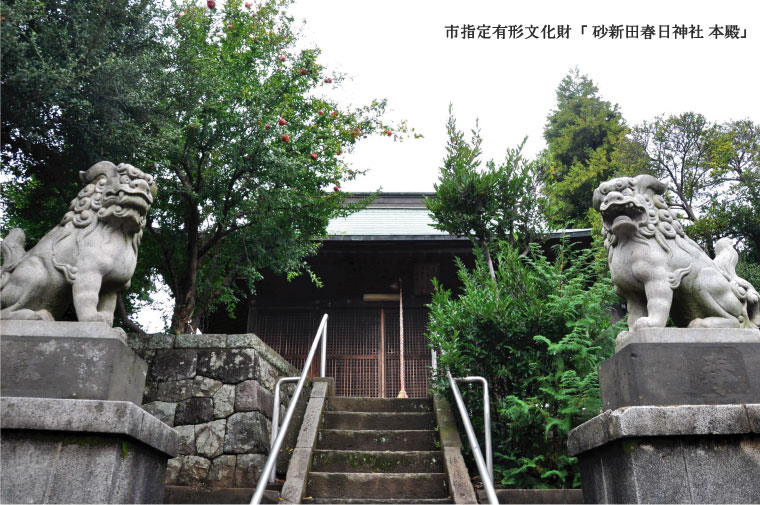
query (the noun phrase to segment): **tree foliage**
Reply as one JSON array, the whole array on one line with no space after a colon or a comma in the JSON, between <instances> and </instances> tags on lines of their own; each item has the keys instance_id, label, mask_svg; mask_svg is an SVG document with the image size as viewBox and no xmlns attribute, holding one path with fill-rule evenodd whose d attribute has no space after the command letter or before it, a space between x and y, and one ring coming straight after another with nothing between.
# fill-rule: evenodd
<instances>
[{"instance_id":1,"label":"tree foliage","mask_svg":"<svg viewBox=\"0 0 760 505\"><path fill-rule=\"evenodd\" d=\"M614 338L624 325L611 323L609 313L617 298L608 279L595 280L592 251L574 252L566 245L559 246L554 262L547 260L535 246L527 257L503 241L496 253L496 283L492 281L485 261L480 254L475 267L471 272L460 263L459 274L463 287L458 297L436 285L427 332L431 346L439 352L439 369L449 368L454 376L480 375L488 378L491 394L495 481L507 487L528 488L565 488L580 486L576 459L566 456L568 430L601 412L596 366L613 353ZM482 402L476 390L464 392L476 429L482 426ZM446 391L445 374L439 373L438 387Z\"/></svg>"},{"instance_id":2,"label":"tree foliage","mask_svg":"<svg viewBox=\"0 0 760 505\"><path fill-rule=\"evenodd\" d=\"M739 239L741 248L756 261L760 258L760 189L760 127L749 120L734 121L721 124L710 121L701 114L690 112L678 115L657 118L651 122L644 122L632 130L631 141L641 146L647 160L647 171L668 182L673 196L673 204L682 210L687 230L710 250L717 239L727 236Z\"/></svg>"},{"instance_id":3,"label":"tree foliage","mask_svg":"<svg viewBox=\"0 0 760 505\"><path fill-rule=\"evenodd\" d=\"M148 128L156 98L146 81L157 78L161 69L160 12L150 1L116 0L107 2L54 0L4 0L0 3L3 19L0 32L2 57L2 117L0 124L2 139L2 173L8 178L1 196L4 209L5 227L23 225L29 241L36 241L59 219L79 189L78 172L103 159L135 163L141 160L140 148L153 132Z\"/></svg>"},{"instance_id":4,"label":"tree foliage","mask_svg":"<svg viewBox=\"0 0 760 505\"><path fill-rule=\"evenodd\" d=\"M633 129L633 140L643 146L651 165L650 170L658 177L668 181L672 192L677 198L676 204L692 222L696 220L698 208L703 201L705 191L716 184L711 175L719 165L715 152L720 140L720 131L717 125L711 123L701 114L691 112L665 118L660 117L651 122L645 122Z\"/></svg>"},{"instance_id":5,"label":"tree foliage","mask_svg":"<svg viewBox=\"0 0 760 505\"><path fill-rule=\"evenodd\" d=\"M263 270L291 274L305 270L304 258L317 250L314 238L324 235L328 219L356 210L357 206L346 206L340 183L358 175L342 161L357 141L372 133L393 134L381 120L385 101L349 108L325 97L328 91L344 80L319 64L319 49L296 49L297 36L286 10L291 0L269 0L257 3L228 0L220 9L205 1L175 2L164 12L151 2L126 1L104 4L87 0L50 2L42 9L32 9L38 2L21 2L37 15L35 23L18 21L2 32L42 63L63 58L66 88L58 85L55 71L37 75L31 65L21 62L9 68L13 107L27 107L23 112L3 117L4 133L23 137L2 149L13 161L14 188L6 201L22 205L8 224L30 228L29 218L20 209L41 204L58 209L40 229L51 227L76 191L72 182L76 173L98 159L130 162L155 176L160 192L151 212L135 280L144 279L143 290L148 290L150 279L163 279L174 297L172 332L187 332L203 326L204 318L219 306L231 308L244 292L250 291ZM140 26L149 36L135 38L135 55L120 46L132 35L118 9L141 15ZM49 27L51 43L35 43L48 26L38 21L50 15L78 21ZM32 158L36 151L27 139L39 139L46 151L72 153L64 164L49 155ZM68 182L60 188L62 202L51 202L44 189L56 176ZM53 90L37 101L24 106L23 97L34 94L37 87ZM3 68L3 106L10 101L5 95L7 69ZM25 131L24 113L37 121ZM67 43L58 49L52 41L61 35ZM89 46L100 37L108 38L109 44ZM108 9L102 5L115 5L109 15L92 15ZM65 31L72 25L88 37ZM124 119L106 128L105 119ZM93 97L102 92L106 105ZM77 95L82 89L91 91L91 95ZM103 76L112 76L118 87ZM133 109L121 105L128 100ZM144 65L130 68L135 61Z\"/></svg>"},{"instance_id":6,"label":"tree foliage","mask_svg":"<svg viewBox=\"0 0 760 505\"><path fill-rule=\"evenodd\" d=\"M726 123L722 127L724 141L720 152L721 166L712 175L721 181L724 191L712 196L706 214L714 217L717 221L731 223L723 230L729 230L732 236L739 239L745 247L745 257L756 264L760 264L760 125L747 119ZM753 286L760 286L760 275L755 274ZM713 236L717 235L713 230Z\"/></svg>"},{"instance_id":7,"label":"tree foliage","mask_svg":"<svg viewBox=\"0 0 760 505\"><path fill-rule=\"evenodd\" d=\"M355 177L342 158L362 136L388 128L379 121L385 103L379 100L365 107L349 109L323 97L324 90L343 80L318 64L318 49L296 51L292 20L284 10L289 2L273 0L251 8L232 0L219 12L202 6L177 6L177 24L168 39L175 41L170 50L172 72L165 93L169 119L160 128L165 146L155 164L159 187L165 192L154 215L152 233L163 258L156 266L169 285L176 301L172 330L178 332L201 326L204 316L221 302L231 306L239 296L239 278L249 290L264 268L279 273L304 270L304 257L316 251L315 237L323 235L329 218L349 212L339 187L342 181Z\"/></svg>"},{"instance_id":8,"label":"tree foliage","mask_svg":"<svg viewBox=\"0 0 760 505\"><path fill-rule=\"evenodd\" d=\"M587 213L590 207L590 196L598 185L618 173L619 164L615 163L613 156L619 143L624 142L627 127L618 107L600 97L598 88L593 81L575 68L560 83L556 92L557 106L548 116L544 131L544 137L547 143L548 166L545 175L547 192L556 211L555 216L561 216L556 224L571 222L578 226L589 226L590 222Z\"/></svg>"},{"instance_id":9,"label":"tree foliage","mask_svg":"<svg viewBox=\"0 0 760 505\"><path fill-rule=\"evenodd\" d=\"M522 153L525 140L516 147L507 149L504 161L498 164L491 160L481 169L481 148L482 138L478 129L473 130L470 142L466 140L463 132L457 129L455 117L450 106L447 127L448 139L444 161L435 190L435 195L425 200L435 222L433 226L455 236L468 237L475 246L482 249L492 272L491 249L496 242L503 241L527 249L529 243L541 236L543 219L546 202L539 190L538 163L525 158Z\"/></svg>"},{"instance_id":10,"label":"tree foliage","mask_svg":"<svg viewBox=\"0 0 760 505\"><path fill-rule=\"evenodd\" d=\"M161 79L165 62L161 33L164 11L148 0L116 0L109 2L54 0L3 0L0 4L3 20L0 32L2 57L2 117L0 124L3 188L0 199L3 209L1 228L4 233L14 226L24 228L28 244L33 244L57 223L80 188L78 172L103 159L131 163L144 168L145 155L156 133L155 125L160 101L154 83ZM145 297L151 285L149 276L139 273L133 277L132 291ZM123 299L119 299L117 318L133 330L140 330L128 320Z\"/></svg>"}]
</instances>

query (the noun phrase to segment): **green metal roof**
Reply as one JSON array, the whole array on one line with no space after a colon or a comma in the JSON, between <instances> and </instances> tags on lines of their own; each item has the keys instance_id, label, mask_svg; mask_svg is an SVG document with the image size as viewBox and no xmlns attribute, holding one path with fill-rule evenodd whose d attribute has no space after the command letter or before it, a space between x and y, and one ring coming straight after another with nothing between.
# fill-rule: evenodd
<instances>
[{"instance_id":1,"label":"green metal roof","mask_svg":"<svg viewBox=\"0 0 760 505\"><path fill-rule=\"evenodd\" d=\"M327 229L329 237L342 236L431 236L439 237L448 236L448 233L432 228L433 220L427 208L367 208L346 217L333 219L328 225Z\"/></svg>"},{"instance_id":2,"label":"green metal roof","mask_svg":"<svg viewBox=\"0 0 760 505\"><path fill-rule=\"evenodd\" d=\"M432 226L434 222L430 213L424 204L423 198L433 193L380 193L368 207L346 217L336 218L330 221L327 228L328 236L325 240L468 240L465 238L452 236ZM589 237L591 229L564 229L550 232L552 238L563 236L570 238ZM348 198L353 202L366 197L369 193L357 193Z\"/></svg>"}]
</instances>

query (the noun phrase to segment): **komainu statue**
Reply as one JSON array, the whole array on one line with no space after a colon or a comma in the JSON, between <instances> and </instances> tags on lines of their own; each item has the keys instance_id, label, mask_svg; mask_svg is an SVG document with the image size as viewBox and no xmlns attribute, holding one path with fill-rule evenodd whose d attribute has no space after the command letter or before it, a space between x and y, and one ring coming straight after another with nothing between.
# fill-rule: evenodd
<instances>
[{"instance_id":1,"label":"komainu statue","mask_svg":"<svg viewBox=\"0 0 760 505\"><path fill-rule=\"evenodd\" d=\"M628 324L631 331L652 327L665 327L669 314L677 326L695 328L758 328L760 324L760 295L747 281L737 276L735 270L738 257L730 239L723 238L715 245L716 257L713 261L694 241L687 237L664 197L668 186L648 174L635 177L621 177L601 184L594 192L593 207L601 212L603 224L602 229L612 278L616 292L627 300Z\"/></svg>"},{"instance_id":2,"label":"komainu statue","mask_svg":"<svg viewBox=\"0 0 760 505\"><path fill-rule=\"evenodd\" d=\"M73 302L78 320L85 322L105 322L111 327L118 293L128 288L136 266L138 248L146 222L146 216L157 190L153 177L128 164L115 165L103 160L79 174L85 186L71 204L61 223L49 232L30 251L24 251L25 235L20 228L11 229L2 244L3 267L0 271L0 319L52 320L59 319Z\"/></svg>"}]
</instances>

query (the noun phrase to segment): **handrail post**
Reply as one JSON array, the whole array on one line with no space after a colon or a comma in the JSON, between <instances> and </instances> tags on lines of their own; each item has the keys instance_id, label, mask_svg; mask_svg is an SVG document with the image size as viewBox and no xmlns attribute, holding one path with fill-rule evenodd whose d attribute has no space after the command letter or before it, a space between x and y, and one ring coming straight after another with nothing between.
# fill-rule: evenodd
<instances>
[{"instance_id":1,"label":"handrail post","mask_svg":"<svg viewBox=\"0 0 760 505\"><path fill-rule=\"evenodd\" d=\"M483 387L483 401L484 423L484 430L487 468L491 479L493 482L493 457L492 450L491 427L490 404L489 386L487 380L481 376L468 376L461 378L455 378L456 381L469 382L480 382Z\"/></svg>"},{"instance_id":2,"label":"handrail post","mask_svg":"<svg viewBox=\"0 0 760 505\"><path fill-rule=\"evenodd\" d=\"M490 406L489 387L487 381L481 377L483 385L484 408L485 440L487 455L486 453L487 462L487 466L492 482L494 481L493 468L493 456L491 432L491 423Z\"/></svg>"},{"instance_id":3,"label":"handrail post","mask_svg":"<svg viewBox=\"0 0 760 505\"><path fill-rule=\"evenodd\" d=\"M473 450L473 455L485 489L488 499L491 504L498 504L498 499L495 492L493 481L483 457L479 444L467 412L460 392L455 380L448 369L447 374L463 423L468 439Z\"/></svg>"},{"instance_id":4,"label":"handrail post","mask_svg":"<svg viewBox=\"0 0 760 505\"><path fill-rule=\"evenodd\" d=\"M323 329L322 337L321 358L320 373L320 377L326 377L327 349L327 325L326 320Z\"/></svg>"},{"instance_id":5,"label":"handrail post","mask_svg":"<svg viewBox=\"0 0 760 505\"><path fill-rule=\"evenodd\" d=\"M280 388L285 383L298 381L300 377L285 377L279 379L276 384L275 388L273 404L272 427L270 438L270 451L273 447L279 430L279 417L280 395ZM276 464L272 469L269 481L270 483L274 483L276 479L275 475L276 471ZM298 400L295 397L291 398L291 402Z\"/></svg>"}]
</instances>

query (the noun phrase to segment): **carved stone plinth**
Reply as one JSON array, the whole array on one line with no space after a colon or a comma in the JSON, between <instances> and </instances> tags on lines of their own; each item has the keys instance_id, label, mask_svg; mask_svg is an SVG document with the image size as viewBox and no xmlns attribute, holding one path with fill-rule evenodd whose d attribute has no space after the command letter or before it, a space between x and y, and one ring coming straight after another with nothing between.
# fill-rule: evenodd
<instances>
[{"instance_id":1,"label":"carved stone plinth","mask_svg":"<svg viewBox=\"0 0 760 505\"><path fill-rule=\"evenodd\" d=\"M126 345L123 329L109 327L104 323L2 320L0 324L0 370L3 396L50 398L88 399L126 401L141 405L147 371L147 364Z\"/></svg>"},{"instance_id":2,"label":"carved stone plinth","mask_svg":"<svg viewBox=\"0 0 760 505\"><path fill-rule=\"evenodd\" d=\"M653 328L634 332L625 332L618 337L618 352L599 367L599 378L603 411L628 406L741 404L760 402L760 331L747 329L699 329Z\"/></svg>"},{"instance_id":3,"label":"carved stone plinth","mask_svg":"<svg viewBox=\"0 0 760 505\"><path fill-rule=\"evenodd\" d=\"M131 402L10 397L0 399L0 449L2 454L0 472L0 503L162 503L167 459L176 455L178 440L176 432Z\"/></svg>"}]
</instances>

